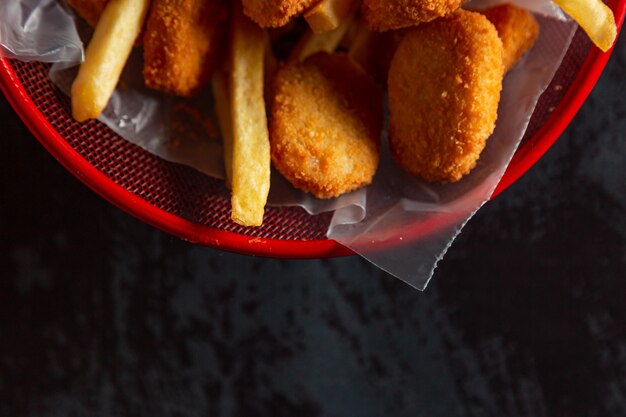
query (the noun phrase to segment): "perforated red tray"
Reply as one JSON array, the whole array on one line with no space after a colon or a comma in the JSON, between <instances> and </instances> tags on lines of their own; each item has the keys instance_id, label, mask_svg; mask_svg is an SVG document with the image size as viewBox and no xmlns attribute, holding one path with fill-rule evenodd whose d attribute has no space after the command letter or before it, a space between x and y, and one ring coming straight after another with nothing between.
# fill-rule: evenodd
<instances>
[{"instance_id":1,"label":"perforated red tray","mask_svg":"<svg viewBox=\"0 0 626 417\"><path fill-rule=\"evenodd\" d=\"M325 233L333 213L312 216L299 208L267 208L263 226L258 228L241 227L230 220L230 204L228 194L222 182L205 176L190 168L165 161L126 141L98 121L81 124L74 122L68 112L68 99L47 79L48 65L40 63L28 63L0 58L0 87L16 111L44 147L72 173L107 200L145 222L185 240L221 249L254 255L294 258L311 258L347 255L352 252L334 241L326 239ZM524 139L492 197L496 196L514 182L535 163L559 136L578 110L596 82L610 55L593 47L584 33L578 30L563 62L549 87L539 100ZM626 0L616 0L608 3L613 8L620 29L626 10Z\"/></svg>"}]
</instances>

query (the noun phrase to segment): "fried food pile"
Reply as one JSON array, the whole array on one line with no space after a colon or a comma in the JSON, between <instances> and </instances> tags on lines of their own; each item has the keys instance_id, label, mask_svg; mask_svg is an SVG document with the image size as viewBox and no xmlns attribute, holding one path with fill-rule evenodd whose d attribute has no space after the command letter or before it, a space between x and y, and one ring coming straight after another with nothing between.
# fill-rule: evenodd
<instances>
[{"instance_id":1,"label":"fried food pile","mask_svg":"<svg viewBox=\"0 0 626 417\"><path fill-rule=\"evenodd\" d=\"M526 10L507 4L477 11L462 10L463 0L142 0L67 0L80 16L96 27L72 90L72 112L78 122L97 117L105 107L133 47L142 45L144 57L143 73L146 86L178 96L192 97L211 84L224 147L227 184L231 190L232 220L248 227L261 225L270 184L271 164L293 185L320 198L332 198L372 183L380 159L384 90L388 91L389 121L389 146L395 162L406 171L428 181L457 182L474 168L495 125L503 77L535 42L540 29L534 17ZM564 4L580 0L559 0Z\"/></svg>"}]
</instances>

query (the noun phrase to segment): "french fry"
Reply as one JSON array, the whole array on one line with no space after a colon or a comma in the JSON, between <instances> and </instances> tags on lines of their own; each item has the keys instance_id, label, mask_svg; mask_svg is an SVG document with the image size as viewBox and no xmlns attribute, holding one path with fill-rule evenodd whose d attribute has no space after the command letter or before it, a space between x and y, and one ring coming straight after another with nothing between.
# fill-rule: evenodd
<instances>
[{"instance_id":1,"label":"french fry","mask_svg":"<svg viewBox=\"0 0 626 417\"><path fill-rule=\"evenodd\" d=\"M266 39L266 33L244 15L241 9L236 7L233 17L231 38L230 73L229 85L231 104L231 113L233 132L232 161L232 193L231 200L233 221L244 226L260 226L263 220L264 208L270 188L270 148L264 94L264 74Z\"/></svg>"},{"instance_id":2,"label":"french fry","mask_svg":"<svg viewBox=\"0 0 626 417\"><path fill-rule=\"evenodd\" d=\"M319 3L307 11L304 15L305 19L314 33L319 33L329 31L337 28L351 13L355 0L321 0Z\"/></svg>"},{"instance_id":3,"label":"french fry","mask_svg":"<svg viewBox=\"0 0 626 417\"><path fill-rule=\"evenodd\" d=\"M553 0L558 5L578 23L588 35L594 44L605 52L610 49L614 42L617 35L617 29L614 14L610 8L600 0Z\"/></svg>"},{"instance_id":4,"label":"french fry","mask_svg":"<svg viewBox=\"0 0 626 417\"><path fill-rule=\"evenodd\" d=\"M212 89L214 100L214 104L220 130L224 152L224 160L226 179L226 184L227 188L232 189L232 172L233 138L232 121L230 111L230 103L228 81L225 73L217 68L212 75Z\"/></svg>"},{"instance_id":5,"label":"french fry","mask_svg":"<svg viewBox=\"0 0 626 417\"><path fill-rule=\"evenodd\" d=\"M377 36L380 32L372 32L363 22L358 22L354 35L348 49L348 54L365 68L364 63L369 60L370 50L375 43ZM374 53L378 53L378 51L374 51Z\"/></svg>"},{"instance_id":6,"label":"french fry","mask_svg":"<svg viewBox=\"0 0 626 417\"><path fill-rule=\"evenodd\" d=\"M85 59L80 68L71 90L72 112L74 119L80 122L98 117L107 104L118 82L119 78L137 38L141 31L149 5L150 0L110 0L103 12L96 26L94 34L86 50Z\"/></svg>"},{"instance_id":7,"label":"french fry","mask_svg":"<svg viewBox=\"0 0 626 417\"><path fill-rule=\"evenodd\" d=\"M266 43L264 73L264 97L266 103L270 103L272 96L272 86L274 78L280 67L280 64L272 49L272 46L269 34L266 37Z\"/></svg>"},{"instance_id":8,"label":"french fry","mask_svg":"<svg viewBox=\"0 0 626 417\"><path fill-rule=\"evenodd\" d=\"M299 62L316 53L323 51L333 53L341 41L346 34L352 23L353 18L349 17L342 22L337 28L330 31L318 33L314 33L310 30L305 33L300 40L291 53L288 60L290 62Z\"/></svg>"},{"instance_id":9,"label":"french fry","mask_svg":"<svg viewBox=\"0 0 626 417\"><path fill-rule=\"evenodd\" d=\"M224 151L224 156L226 180L226 184L227 188L232 189L232 163L233 135L232 120L230 112L230 102L228 81L225 71L216 69L213 74L211 82L215 109L221 134ZM273 77L278 69L279 64L276 58L270 50L269 37L267 39L264 67L264 83L264 98L266 103L270 96L270 81Z\"/></svg>"},{"instance_id":10,"label":"french fry","mask_svg":"<svg viewBox=\"0 0 626 417\"><path fill-rule=\"evenodd\" d=\"M348 50L348 55L356 62L371 76L380 84L385 85L387 81L387 76L391 61L399 43L403 36L404 31L400 30L383 32L376 32L372 31L362 22L358 22L356 31Z\"/></svg>"},{"instance_id":11,"label":"french fry","mask_svg":"<svg viewBox=\"0 0 626 417\"><path fill-rule=\"evenodd\" d=\"M109 0L67 0L67 3L76 11L78 15L84 19L93 27L95 27L105 7Z\"/></svg>"}]
</instances>

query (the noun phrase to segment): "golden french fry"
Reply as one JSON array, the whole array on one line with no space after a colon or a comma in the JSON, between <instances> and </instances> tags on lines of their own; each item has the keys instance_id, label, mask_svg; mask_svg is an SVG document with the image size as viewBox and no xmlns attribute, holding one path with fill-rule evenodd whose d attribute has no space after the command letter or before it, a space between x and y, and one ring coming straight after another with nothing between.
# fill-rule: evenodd
<instances>
[{"instance_id":1,"label":"golden french fry","mask_svg":"<svg viewBox=\"0 0 626 417\"><path fill-rule=\"evenodd\" d=\"M136 39L141 32L150 0L110 0L103 12L98 22L93 36L87 48L84 61L80 67L78 74L72 85L71 96L73 117L79 122L98 117L107 104L118 82L122 71L127 61Z\"/></svg>"},{"instance_id":2,"label":"golden french fry","mask_svg":"<svg viewBox=\"0 0 626 417\"><path fill-rule=\"evenodd\" d=\"M321 0L319 3L307 11L304 15L305 19L314 33L319 33L329 31L337 28L351 13L355 0Z\"/></svg>"},{"instance_id":3,"label":"golden french fry","mask_svg":"<svg viewBox=\"0 0 626 417\"><path fill-rule=\"evenodd\" d=\"M89 23L93 27L95 27L105 7L109 0L67 0L67 2L77 14Z\"/></svg>"},{"instance_id":4,"label":"golden french fry","mask_svg":"<svg viewBox=\"0 0 626 417\"><path fill-rule=\"evenodd\" d=\"M366 61L366 55L370 55L370 50L375 42L376 38L380 32L372 32L364 23L360 22L356 26L356 30L348 49L348 54L363 66L362 62ZM378 53L378 51L374 51L374 53Z\"/></svg>"},{"instance_id":5,"label":"golden french fry","mask_svg":"<svg viewBox=\"0 0 626 417\"><path fill-rule=\"evenodd\" d=\"M365 23L359 21L357 28L349 46L348 55L356 62L373 78L382 85L386 85L388 71L394 54L400 42L403 37L404 31L400 30L381 32L375 32L370 30Z\"/></svg>"},{"instance_id":6,"label":"golden french fry","mask_svg":"<svg viewBox=\"0 0 626 417\"><path fill-rule=\"evenodd\" d=\"M270 103L272 96L272 86L274 78L280 67L280 64L272 49L272 46L269 34L266 37L266 48L265 52L264 75L264 97L266 103Z\"/></svg>"},{"instance_id":7,"label":"golden french fry","mask_svg":"<svg viewBox=\"0 0 626 417\"><path fill-rule=\"evenodd\" d=\"M338 46L350 27L352 22L352 17L346 19L335 29L330 31L318 33L314 33L310 30L305 33L292 51L288 61L291 62L298 61L302 61L309 56L322 51L333 53Z\"/></svg>"},{"instance_id":8,"label":"golden french fry","mask_svg":"<svg viewBox=\"0 0 626 417\"><path fill-rule=\"evenodd\" d=\"M602 50L606 52L613 44L617 35L617 29L614 14L610 8L600 0L553 0L558 5L578 23L588 35L594 44Z\"/></svg>"},{"instance_id":9,"label":"golden french fry","mask_svg":"<svg viewBox=\"0 0 626 417\"><path fill-rule=\"evenodd\" d=\"M222 138L222 142L224 151L224 160L226 179L226 185L228 189L232 188L232 172L233 138L232 121L230 111L230 103L228 83L226 74L219 69L214 71L212 78L212 89L215 109Z\"/></svg>"},{"instance_id":10,"label":"golden french fry","mask_svg":"<svg viewBox=\"0 0 626 417\"><path fill-rule=\"evenodd\" d=\"M266 33L244 15L240 8L236 8L233 18L231 39L230 72L229 82L233 135L232 158L232 218L236 223L247 226L261 226L270 185L270 148L264 94L264 58L266 43Z\"/></svg>"}]
</instances>

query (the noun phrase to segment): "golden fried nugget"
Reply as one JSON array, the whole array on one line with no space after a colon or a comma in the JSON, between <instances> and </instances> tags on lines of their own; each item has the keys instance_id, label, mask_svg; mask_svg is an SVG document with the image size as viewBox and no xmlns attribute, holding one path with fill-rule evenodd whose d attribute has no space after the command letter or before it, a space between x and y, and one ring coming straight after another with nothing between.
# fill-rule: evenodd
<instances>
[{"instance_id":1,"label":"golden fried nugget","mask_svg":"<svg viewBox=\"0 0 626 417\"><path fill-rule=\"evenodd\" d=\"M503 77L502 45L494 26L481 14L460 10L447 17L413 28L401 42L392 61L388 79L388 87L390 114L390 130L389 143L392 154L397 163L408 172L430 181L456 182L474 167L488 138L494 130Z\"/></svg>"},{"instance_id":2,"label":"golden fried nugget","mask_svg":"<svg viewBox=\"0 0 626 417\"><path fill-rule=\"evenodd\" d=\"M468 0L363 0L361 13L364 21L372 30L379 31L384 31L413 26L444 16L460 8L461 4Z\"/></svg>"},{"instance_id":3,"label":"golden fried nugget","mask_svg":"<svg viewBox=\"0 0 626 417\"><path fill-rule=\"evenodd\" d=\"M227 17L227 4L222 0L153 0L144 38L144 77L146 86L180 96L192 96L198 92L208 83L212 71L225 42L225 33Z\"/></svg>"},{"instance_id":4,"label":"golden fried nugget","mask_svg":"<svg viewBox=\"0 0 626 417\"><path fill-rule=\"evenodd\" d=\"M103 11L109 0L68 0L68 4L76 11L78 15L84 19L92 26L96 25Z\"/></svg>"},{"instance_id":5,"label":"golden fried nugget","mask_svg":"<svg viewBox=\"0 0 626 417\"><path fill-rule=\"evenodd\" d=\"M271 156L275 166L293 185L320 198L332 198L371 183L379 162L379 140L383 124L382 94L374 81L355 63L347 55L319 52L300 63L294 62L283 67L275 77L270 130Z\"/></svg>"},{"instance_id":6,"label":"golden fried nugget","mask_svg":"<svg viewBox=\"0 0 626 417\"><path fill-rule=\"evenodd\" d=\"M300 14L308 8L316 4L320 0L242 0L244 13L262 27L279 27L285 25L294 17Z\"/></svg>"},{"instance_id":7,"label":"golden fried nugget","mask_svg":"<svg viewBox=\"0 0 626 417\"><path fill-rule=\"evenodd\" d=\"M494 24L503 43L503 55L504 69L505 73L517 62L524 53L532 47L539 34L539 24L531 13L526 10L510 4L504 4L479 11L483 14Z\"/></svg>"}]
</instances>

